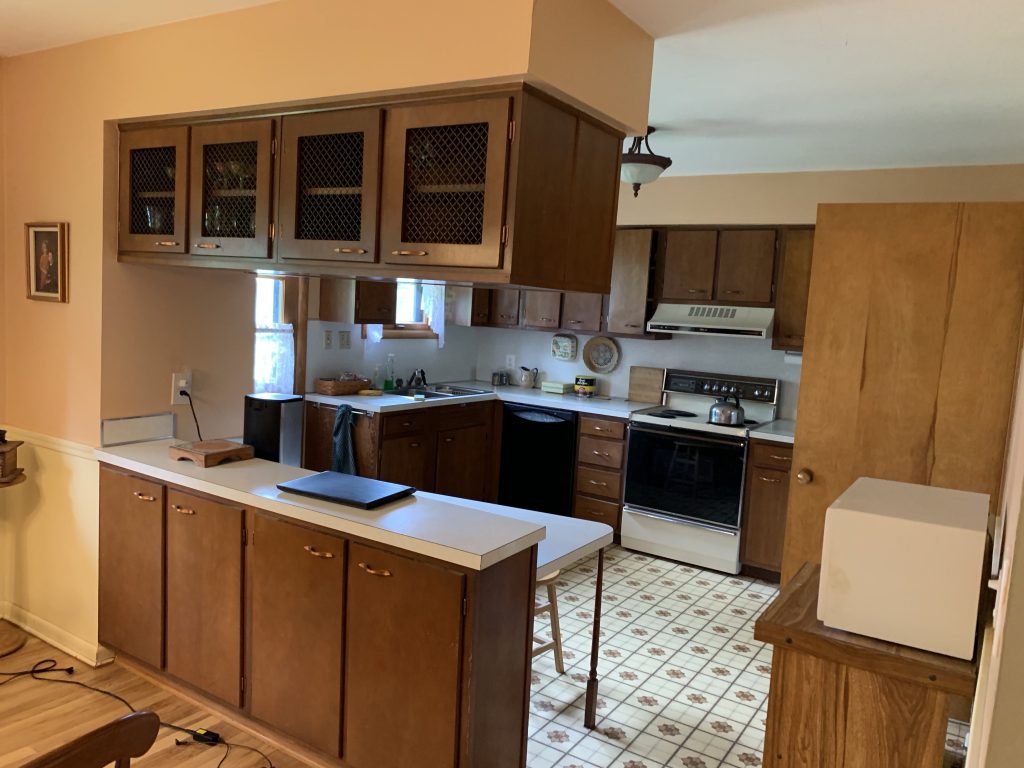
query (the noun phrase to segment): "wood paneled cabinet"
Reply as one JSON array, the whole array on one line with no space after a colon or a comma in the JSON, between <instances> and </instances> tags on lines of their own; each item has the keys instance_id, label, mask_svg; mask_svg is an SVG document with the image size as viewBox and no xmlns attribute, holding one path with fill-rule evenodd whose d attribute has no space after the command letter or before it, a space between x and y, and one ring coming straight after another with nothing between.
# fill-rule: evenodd
<instances>
[{"instance_id":1,"label":"wood paneled cabinet","mask_svg":"<svg viewBox=\"0 0 1024 768\"><path fill-rule=\"evenodd\" d=\"M751 439L746 470L740 559L743 565L777 573L781 572L786 523L786 515L793 450L790 445Z\"/></svg>"},{"instance_id":2,"label":"wood paneled cabinet","mask_svg":"<svg viewBox=\"0 0 1024 768\"><path fill-rule=\"evenodd\" d=\"M647 321L653 309L655 277L655 231L651 229L623 229L616 232L611 283L608 299L606 331L619 335L645 335Z\"/></svg>"},{"instance_id":3,"label":"wood paneled cabinet","mask_svg":"<svg viewBox=\"0 0 1024 768\"><path fill-rule=\"evenodd\" d=\"M780 256L779 260L772 349L802 352L804 340L814 237L814 228L787 228L781 234Z\"/></svg>"},{"instance_id":4,"label":"wood paneled cabinet","mask_svg":"<svg viewBox=\"0 0 1024 768\"><path fill-rule=\"evenodd\" d=\"M560 324L562 328L579 332L599 332L601 327L604 298L601 294L571 292L562 294L562 303Z\"/></svg>"},{"instance_id":5,"label":"wood paneled cabinet","mask_svg":"<svg viewBox=\"0 0 1024 768\"><path fill-rule=\"evenodd\" d=\"M491 320L491 291L487 289L473 288L471 302L471 325L476 326L484 326L490 324Z\"/></svg>"},{"instance_id":6,"label":"wood paneled cabinet","mask_svg":"<svg viewBox=\"0 0 1024 768\"><path fill-rule=\"evenodd\" d=\"M562 294L550 291L543 291L523 290L521 294L521 304L520 317L521 325L526 328L543 329L559 329L561 298Z\"/></svg>"},{"instance_id":7,"label":"wood paneled cabinet","mask_svg":"<svg viewBox=\"0 0 1024 768\"><path fill-rule=\"evenodd\" d=\"M666 231L658 259L658 301L685 303L709 302L742 305L770 305L774 299L776 229L681 229Z\"/></svg>"},{"instance_id":8,"label":"wood paneled cabinet","mask_svg":"<svg viewBox=\"0 0 1024 768\"><path fill-rule=\"evenodd\" d=\"M474 425L448 429L442 428L437 434L437 444L435 487L437 493L464 498L483 500L487 497L489 463L487 459L491 453L491 439L493 431L489 424L483 423Z\"/></svg>"},{"instance_id":9,"label":"wood paneled cabinet","mask_svg":"<svg viewBox=\"0 0 1024 768\"><path fill-rule=\"evenodd\" d=\"M520 323L520 291L512 289L499 289L491 291L490 321L492 325L507 327L517 327Z\"/></svg>"},{"instance_id":10,"label":"wood paneled cabinet","mask_svg":"<svg viewBox=\"0 0 1024 768\"><path fill-rule=\"evenodd\" d=\"M365 281L361 280L356 282L354 316L353 322L368 324L394 324L396 319L397 301L397 284L377 281Z\"/></svg>"},{"instance_id":11,"label":"wood paneled cabinet","mask_svg":"<svg viewBox=\"0 0 1024 768\"><path fill-rule=\"evenodd\" d=\"M379 480L413 486L419 490L434 491L434 435L425 431L384 438L381 443L381 454Z\"/></svg>"},{"instance_id":12,"label":"wood paneled cabinet","mask_svg":"<svg viewBox=\"0 0 1024 768\"><path fill-rule=\"evenodd\" d=\"M284 116L282 123L277 247L281 258L326 261L372 262L376 260L377 213L379 193L382 109L369 108Z\"/></svg>"},{"instance_id":13,"label":"wood paneled cabinet","mask_svg":"<svg viewBox=\"0 0 1024 768\"><path fill-rule=\"evenodd\" d=\"M308 400L305 402L302 467L316 471L325 471L330 469L332 457L333 431L337 415L337 407ZM364 477L378 478L380 429L379 416L371 414L367 415L357 414L352 429L353 446L357 474Z\"/></svg>"},{"instance_id":14,"label":"wood paneled cabinet","mask_svg":"<svg viewBox=\"0 0 1024 768\"><path fill-rule=\"evenodd\" d=\"M713 300L714 296L714 281L718 234L716 230L673 230L666 233L661 256L659 282L659 300L690 303Z\"/></svg>"},{"instance_id":15,"label":"wood paneled cabinet","mask_svg":"<svg viewBox=\"0 0 1024 768\"><path fill-rule=\"evenodd\" d=\"M189 157L189 129L186 125L162 128L127 131L121 133L119 147L119 181L118 246L120 251L132 251L182 254L187 251L188 228L187 205Z\"/></svg>"},{"instance_id":16,"label":"wood paneled cabinet","mask_svg":"<svg viewBox=\"0 0 1024 768\"><path fill-rule=\"evenodd\" d=\"M620 530L626 431L625 421L618 419L580 414L575 485L576 489L573 511L573 517L601 522L613 527L617 536Z\"/></svg>"}]
</instances>

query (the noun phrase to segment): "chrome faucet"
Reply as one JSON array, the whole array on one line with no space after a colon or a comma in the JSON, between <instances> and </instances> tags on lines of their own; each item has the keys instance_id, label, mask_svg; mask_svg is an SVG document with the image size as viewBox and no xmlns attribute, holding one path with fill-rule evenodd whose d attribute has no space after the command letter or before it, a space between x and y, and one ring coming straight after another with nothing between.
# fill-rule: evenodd
<instances>
[{"instance_id":1,"label":"chrome faucet","mask_svg":"<svg viewBox=\"0 0 1024 768\"><path fill-rule=\"evenodd\" d=\"M425 370L421 368L422 369L415 369L411 374L408 385L410 387L423 387L427 385Z\"/></svg>"}]
</instances>

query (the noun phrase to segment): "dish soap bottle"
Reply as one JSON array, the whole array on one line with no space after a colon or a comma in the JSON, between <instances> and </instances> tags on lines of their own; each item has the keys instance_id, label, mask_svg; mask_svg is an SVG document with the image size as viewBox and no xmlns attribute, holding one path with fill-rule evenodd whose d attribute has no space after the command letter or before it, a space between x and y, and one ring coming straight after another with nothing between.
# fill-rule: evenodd
<instances>
[{"instance_id":1,"label":"dish soap bottle","mask_svg":"<svg viewBox=\"0 0 1024 768\"><path fill-rule=\"evenodd\" d=\"M395 368L395 357L393 353L389 353L387 357L385 378L382 389L385 391L391 390L395 388L394 380Z\"/></svg>"}]
</instances>

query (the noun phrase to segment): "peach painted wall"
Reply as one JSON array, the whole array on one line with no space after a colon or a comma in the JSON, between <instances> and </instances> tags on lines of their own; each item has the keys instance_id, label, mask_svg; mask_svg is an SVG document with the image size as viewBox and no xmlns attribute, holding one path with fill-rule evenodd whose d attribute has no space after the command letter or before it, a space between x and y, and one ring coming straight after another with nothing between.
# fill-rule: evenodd
<instances>
[{"instance_id":1,"label":"peach painted wall","mask_svg":"<svg viewBox=\"0 0 1024 768\"><path fill-rule=\"evenodd\" d=\"M0 425L6 423L5 415L6 407L6 376L5 329L8 325L8 319L9 303L6 299L6 275L5 228L5 197L7 177L5 172L4 161L5 152L3 127L4 123L4 60L0 58ZM0 599L2 599L2 575L0 575ZM2 501L0 501L0 512L2 512Z\"/></svg>"}]
</instances>

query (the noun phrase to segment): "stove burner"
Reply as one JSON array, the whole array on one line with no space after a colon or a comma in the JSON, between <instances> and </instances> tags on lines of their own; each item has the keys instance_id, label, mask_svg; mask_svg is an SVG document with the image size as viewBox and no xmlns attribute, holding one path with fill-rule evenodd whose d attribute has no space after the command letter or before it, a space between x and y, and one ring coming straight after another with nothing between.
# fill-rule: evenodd
<instances>
[{"instance_id":1,"label":"stove burner","mask_svg":"<svg viewBox=\"0 0 1024 768\"><path fill-rule=\"evenodd\" d=\"M695 413L687 411L670 409L665 409L647 414L653 417L670 419L679 418L692 418L696 416Z\"/></svg>"}]
</instances>

